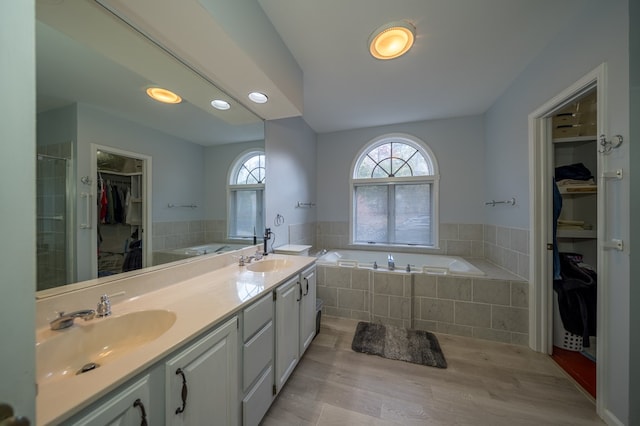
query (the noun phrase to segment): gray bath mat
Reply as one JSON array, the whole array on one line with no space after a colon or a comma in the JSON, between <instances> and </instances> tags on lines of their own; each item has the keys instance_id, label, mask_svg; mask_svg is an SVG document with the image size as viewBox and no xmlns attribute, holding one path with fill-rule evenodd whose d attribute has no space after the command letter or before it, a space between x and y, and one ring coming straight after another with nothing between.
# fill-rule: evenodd
<instances>
[{"instance_id":1,"label":"gray bath mat","mask_svg":"<svg viewBox=\"0 0 640 426\"><path fill-rule=\"evenodd\" d=\"M357 352L377 355L385 358L403 361L440 368L446 368L447 364L436 336L426 331L401 328L389 325L385 325L366 322L359 322L352 343L352 349Z\"/></svg>"}]
</instances>

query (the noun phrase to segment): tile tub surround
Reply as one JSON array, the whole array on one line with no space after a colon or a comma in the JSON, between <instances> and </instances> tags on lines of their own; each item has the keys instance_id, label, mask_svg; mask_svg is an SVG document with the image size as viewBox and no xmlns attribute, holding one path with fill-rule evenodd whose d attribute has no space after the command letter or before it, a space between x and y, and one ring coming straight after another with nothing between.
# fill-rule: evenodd
<instances>
[{"instance_id":1,"label":"tile tub surround","mask_svg":"<svg viewBox=\"0 0 640 426\"><path fill-rule=\"evenodd\" d=\"M317 295L324 303L323 310L326 315L378 322L406 327L522 345L528 345L528 283L513 276L497 278L488 273L488 277L478 278L428 275L420 273L387 272L362 269L317 265L318 277Z\"/></svg>"},{"instance_id":2,"label":"tile tub surround","mask_svg":"<svg viewBox=\"0 0 640 426\"><path fill-rule=\"evenodd\" d=\"M453 223L441 223L439 227L439 249L408 249L408 251L419 251L423 253L440 254L478 259L485 259L525 280L529 280L529 230L492 225ZM316 233L316 248L321 249L339 249L358 248L349 245L349 222L317 222Z\"/></svg>"}]
</instances>

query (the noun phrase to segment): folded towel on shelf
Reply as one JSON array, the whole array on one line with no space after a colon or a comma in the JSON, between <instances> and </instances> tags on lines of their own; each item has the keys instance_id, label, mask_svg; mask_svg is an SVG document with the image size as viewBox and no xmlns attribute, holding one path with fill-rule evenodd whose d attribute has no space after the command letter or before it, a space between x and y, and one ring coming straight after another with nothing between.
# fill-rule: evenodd
<instances>
[{"instance_id":1,"label":"folded towel on shelf","mask_svg":"<svg viewBox=\"0 0 640 426\"><path fill-rule=\"evenodd\" d=\"M590 178L585 180L573 179L565 179L557 181L557 185L560 186L571 186L575 185L579 186L590 185L596 185L596 184L593 178Z\"/></svg>"}]
</instances>

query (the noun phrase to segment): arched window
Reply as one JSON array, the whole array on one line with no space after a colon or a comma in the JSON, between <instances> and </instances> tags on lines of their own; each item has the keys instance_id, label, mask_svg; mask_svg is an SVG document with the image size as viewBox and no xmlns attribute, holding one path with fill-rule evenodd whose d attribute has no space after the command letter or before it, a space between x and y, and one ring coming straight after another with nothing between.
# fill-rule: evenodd
<instances>
[{"instance_id":1,"label":"arched window","mask_svg":"<svg viewBox=\"0 0 640 426\"><path fill-rule=\"evenodd\" d=\"M264 151L253 150L240 155L233 164L229 176L228 192L229 196L229 214L228 237L234 239L251 238L255 235L261 236L264 231L264 192L266 172Z\"/></svg>"},{"instance_id":2,"label":"arched window","mask_svg":"<svg viewBox=\"0 0 640 426\"><path fill-rule=\"evenodd\" d=\"M352 243L358 244L412 245L436 247L438 226L437 215L438 172L436 159L426 144L413 136L402 134L383 135L371 141L360 153L354 163L352 178Z\"/></svg>"}]
</instances>

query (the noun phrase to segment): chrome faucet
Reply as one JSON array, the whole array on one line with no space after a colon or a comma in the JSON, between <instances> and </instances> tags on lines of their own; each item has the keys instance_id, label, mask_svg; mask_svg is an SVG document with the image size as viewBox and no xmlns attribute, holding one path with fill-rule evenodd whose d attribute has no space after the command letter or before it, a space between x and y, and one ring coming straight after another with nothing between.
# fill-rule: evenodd
<instances>
[{"instance_id":1,"label":"chrome faucet","mask_svg":"<svg viewBox=\"0 0 640 426\"><path fill-rule=\"evenodd\" d=\"M111 305L110 300L107 294L105 294L100 297L100 301L97 305L96 313L98 317L103 317L111 315Z\"/></svg>"},{"instance_id":2,"label":"chrome faucet","mask_svg":"<svg viewBox=\"0 0 640 426\"><path fill-rule=\"evenodd\" d=\"M75 318L82 318L86 321L93 319L97 313L92 309L88 309L86 310L82 310L76 311L66 314L61 311L58 317L50 322L50 326L51 330L60 330L68 328L72 326Z\"/></svg>"},{"instance_id":3,"label":"chrome faucet","mask_svg":"<svg viewBox=\"0 0 640 426\"><path fill-rule=\"evenodd\" d=\"M390 254L388 254L388 270L392 271L395 270L395 264L393 256Z\"/></svg>"}]
</instances>

